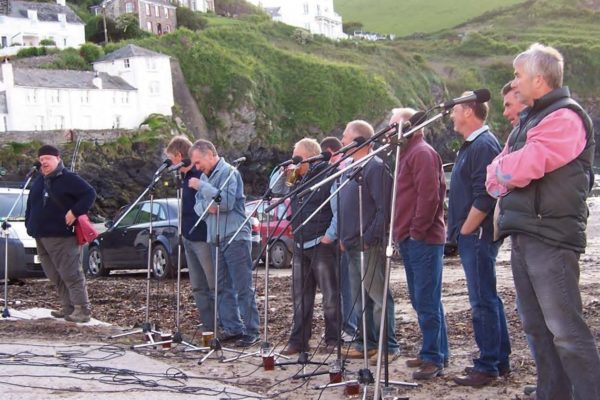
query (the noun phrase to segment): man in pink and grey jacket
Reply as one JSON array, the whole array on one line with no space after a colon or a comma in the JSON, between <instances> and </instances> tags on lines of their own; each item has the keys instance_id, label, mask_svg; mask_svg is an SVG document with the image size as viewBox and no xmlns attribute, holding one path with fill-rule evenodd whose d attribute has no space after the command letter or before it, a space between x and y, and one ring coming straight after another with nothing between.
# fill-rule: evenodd
<instances>
[{"instance_id":1,"label":"man in pink and grey jacket","mask_svg":"<svg viewBox=\"0 0 600 400\"><path fill-rule=\"evenodd\" d=\"M600 399L600 359L594 339L582 315L582 303L578 286L579 272L579 257L586 247L586 226L588 214L586 200L593 182L592 166L595 146L592 123L587 113L570 96L569 89L562 86L564 63L562 55L555 49L535 43L526 51L518 55L513 62L515 74L512 86L518 99L529 106L520 115L519 123L512 132L505 148L488 167L486 187L489 194L500 199L498 226L500 237L512 236L511 264L518 300L518 309L537 367L537 382L536 399Z\"/></svg>"}]
</instances>

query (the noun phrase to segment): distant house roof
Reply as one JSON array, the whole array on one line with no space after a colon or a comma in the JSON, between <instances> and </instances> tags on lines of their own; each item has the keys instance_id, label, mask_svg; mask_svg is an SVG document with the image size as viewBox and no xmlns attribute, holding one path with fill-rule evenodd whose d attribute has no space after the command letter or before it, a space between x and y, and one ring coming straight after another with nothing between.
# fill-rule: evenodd
<instances>
[{"instance_id":1,"label":"distant house roof","mask_svg":"<svg viewBox=\"0 0 600 400\"><path fill-rule=\"evenodd\" d=\"M63 89L98 89L93 83L93 78L97 76L101 78L103 89L130 90L136 90L136 88L130 85L121 78L102 73L98 73L94 71L51 70L47 69L38 69L20 68L14 70L14 80L15 86L28 87L37 87Z\"/></svg>"},{"instance_id":2,"label":"distant house roof","mask_svg":"<svg viewBox=\"0 0 600 400\"><path fill-rule=\"evenodd\" d=\"M96 60L94 63L110 61L135 57L168 57L166 55L143 48L132 44L129 44L102 57Z\"/></svg>"},{"instance_id":3,"label":"distant house roof","mask_svg":"<svg viewBox=\"0 0 600 400\"><path fill-rule=\"evenodd\" d=\"M28 18L27 10L37 10L37 17L39 21L52 22L58 22L58 14L65 14L67 23L72 23L83 24L82 20L78 17L70 7L60 5L56 3L44 3L21 1L11 1L10 3L11 7L7 15L10 17L19 18Z\"/></svg>"},{"instance_id":4,"label":"distant house roof","mask_svg":"<svg viewBox=\"0 0 600 400\"><path fill-rule=\"evenodd\" d=\"M282 7L265 7L264 10L273 18L281 17L281 12L280 14L281 8Z\"/></svg>"}]
</instances>

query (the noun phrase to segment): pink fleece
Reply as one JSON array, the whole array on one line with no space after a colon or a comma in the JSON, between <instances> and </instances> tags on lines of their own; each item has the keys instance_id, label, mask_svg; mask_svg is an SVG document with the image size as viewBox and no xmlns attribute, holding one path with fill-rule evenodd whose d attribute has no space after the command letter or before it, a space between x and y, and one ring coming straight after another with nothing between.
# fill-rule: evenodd
<instances>
[{"instance_id":1,"label":"pink fleece","mask_svg":"<svg viewBox=\"0 0 600 400\"><path fill-rule=\"evenodd\" d=\"M501 197L515 187L525 187L533 180L538 179L576 159L586 146L586 132L582 121L574 111L567 109L560 109L545 117L538 125L528 131L525 145L521 149L509 153L506 145L503 150L492 162L487 168L486 190L493 197Z\"/></svg>"}]
</instances>

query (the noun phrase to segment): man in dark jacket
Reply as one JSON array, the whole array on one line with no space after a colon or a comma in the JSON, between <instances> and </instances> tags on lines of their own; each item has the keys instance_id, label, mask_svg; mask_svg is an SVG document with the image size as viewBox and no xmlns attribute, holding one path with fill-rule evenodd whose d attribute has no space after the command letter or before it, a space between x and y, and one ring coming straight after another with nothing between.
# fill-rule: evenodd
<instances>
[{"instance_id":1,"label":"man in dark jacket","mask_svg":"<svg viewBox=\"0 0 600 400\"><path fill-rule=\"evenodd\" d=\"M337 341L337 303L339 296L335 261L334 238L327 237L326 232L332 222L332 211L328 201L323 208L303 227L294 236L295 245L292 268L292 296L294 304L293 324L287 348L280 353L289 355L308 351L312 330L312 321L316 291L319 286L323 296L322 304L325 323L325 343L327 352L333 352ZM292 221L292 229L298 228L330 195L331 182L322 186L312 194L291 196L292 215L300 214ZM284 194L307 182L329 166L326 161L302 162L299 166L292 165L288 167L298 178L293 184L289 178L287 188L285 184L285 174L281 174L279 178L274 177L272 187L273 193ZM295 144L292 157L299 157L303 160L319 155L322 151L319 143L313 139L305 138Z\"/></svg>"},{"instance_id":2,"label":"man in dark jacket","mask_svg":"<svg viewBox=\"0 0 600 400\"><path fill-rule=\"evenodd\" d=\"M459 385L478 387L490 384L497 376L508 374L510 370L509 362L510 344L503 304L497 293L495 265L500 243L493 240L493 212L496 202L485 190L486 168L494 157L500 153L501 147L496 138L485 124L489 109L487 103L470 102L453 106L451 117L454 123L454 129L463 137L464 141L457 155L452 174L448 211L448 242L457 243L466 278L475 339L480 352L479 357L473 360L474 366L465 368L465 375L453 379Z\"/></svg>"},{"instance_id":3,"label":"man in dark jacket","mask_svg":"<svg viewBox=\"0 0 600 400\"><path fill-rule=\"evenodd\" d=\"M38 151L38 158L41 164L41 175L35 179L28 197L25 222L28 234L36 240L38 254L44 271L49 280L55 285L62 304L61 310L51 311L52 316L74 322L86 322L90 320L90 308L85 277L80 264L80 249L75 236L73 226L78 216L87 213L92 206L95 199L95 191L89 184L76 174L69 171L64 167L58 148L45 144Z\"/></svg>"},{"instance_id":4,"label":"man in dark jacket","mask_svg":"<svg viewBox=\"0 0 600 400\"><path fill-rule=\"evenodd\" d=\"M364 323L358 325L364 341L357 341L357 346L350 349L347 353L348 358L362 358L365 350L363 345L366 337L367 355L371 357L376 356L380 330L381 316L384 312L387 326L386 332L388 353L392 355L399 354L399 347L395 333L394 302L390 289L384 294L385 276L385 257L384 246L389 219L392 181L391 173L380 157L375 156L345 174L340 185L344 185L339 193L340 239L342 248L347 252L351 289L351 296L356 309L363 312L359 319L366 321L367 333L362 330ZM347 145L361 137L365 142L374 135L372 126L365 121L356 120L347 124L342 139L342 144ZM353 165L368 157L372 150L371 144L352 152ZM361 282L366 295L364 306L361 300ZM362 205L359 199L359 181L362 187ZM364 253L364 271L361 271L361 253ZM386 309L382 309L384 298L386 298ZM362 228L360 224L360 213L362 213Z\"/></svg>"},{"instance_id":5,"label":"man in dark jacket","mask_svg":"<svg viewBox=\"0 0 600 400\"><path fill-rule=\"evenodd\" d=\"M499 197L500 213L498 224L500 237L512 236L511 263L518 302L518 309L537 367L536 399L600 399L600 359L594 337L586 323L582 313L582 302L578 284L579 278L579 258L586 248L586 226L588 215L586 200L593 182L592 166L595 146L592 123L587 113L571 98L568 88L563 86L564 59L556 49L539 44L535 44L513 60L514 76L512 86L518 99L529 106L520 115L519 125L512 132L505 148L487 168L486 189L491 196Z\"/></svg>"}]
</instances>

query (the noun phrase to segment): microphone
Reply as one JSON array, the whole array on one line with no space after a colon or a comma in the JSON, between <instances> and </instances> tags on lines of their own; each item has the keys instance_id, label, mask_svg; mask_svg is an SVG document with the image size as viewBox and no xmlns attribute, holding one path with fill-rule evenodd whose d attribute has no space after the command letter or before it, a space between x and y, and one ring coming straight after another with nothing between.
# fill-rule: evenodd
<instances>
[{"instance_id":1,"label":"microphone","mask_svg":"<svg viewBox=\"0 0 600 400\"><path fill-rule=\"evenodd\" d=\"M300 156L295 156L291 159L286 161L279 164L278 165L277 167L285 167L291 164L297 165L298 164L302 161L302 157Z\"/></svg>"},{"instance_id":2,"label":"microphone","mask_svg":"<svg viewBox=\"0 0 600 400\"><path fill-rule=\"evenodd\" d=\"M450 100L450 101L437 105L435 108L440 108L447 109L451 108L456 105L471 102L482 103L486 102L490 100L491 94L488 89L477 89L470 94Z\"/></svg>"},{"instance_id":3,"label":"microphone","mask_svg":"<svg viewBox=\"0 0 600 400\"><path fill-rule=\"evenodd\" d=\"M232 161L232 164L239 164L245 161L246 161L246 157L241 157Z\"/></svg>"},{"instance_id":4,"label":"microphone","mask_svg":"<svg viewBox=\"0 0 600 400\"><path fill-rule=\"evenodd\" d=\"M352 142L338 150L332 155L336 155L347 152L349 150L359 146L363 144L366 140L364 137L358 137L354 138Z\"/></svg>"},{"instance_id":5,"label":"microphone","mask_svg":"<svg viewBox=\"0 0 600 400\"><path fill-rule=\"evenodd\" d=\"M331 158L331 156L332 156L330 152L322 152L322 153L316 156L311 157L306 159L301 162L304 163L311 163L317 161L324 161L328 162Z\"/></svg>"},{"instance_id":6,"label":"microphone","mask_svg":"<svg viewBox=\"0 0 600 400\"><path fill-rule=\"evenodd\" d=\"M166 169L172 165L172 161L169 159L165 159L161 165L159 167L154 174L156 176L161 175L165 170Z\"/></svg>"},{"instance_id":7,"label":"microphone","mask_svg":"<svg viewBox=\"0 0 600 400\"><path fill-rule=\"evenodd\" d=\"M26 179L30 178L30 177L38 171L41 166L41 162L39 161L35 161L32 167L28 172L26 175Z\"/></svg>"},{"instance_id":8,"label":"microphone","mask_svg":"<svg viewBox=\"0 0 600 400\"><path fill-rule=\"evenodd\" d=\"M183 159L182 161L176 164L169 167L166 171L167 173L179 171L178 170L183 167L187 167L191 165L191 160L189 159Z\"/></svg>"}]
</instances>

